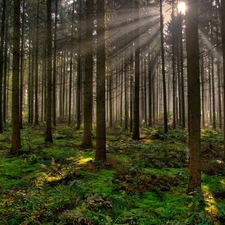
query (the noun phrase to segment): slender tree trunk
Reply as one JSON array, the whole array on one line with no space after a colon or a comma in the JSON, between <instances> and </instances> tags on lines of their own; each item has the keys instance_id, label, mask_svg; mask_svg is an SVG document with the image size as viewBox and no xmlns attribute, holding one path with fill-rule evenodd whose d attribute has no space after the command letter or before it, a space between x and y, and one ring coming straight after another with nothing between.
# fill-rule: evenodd
<instances>
[{"instance_id":1,"label":"slender tree trunk","mask_svg":"<svg viewBox=\"0 0 225 225\"><path fill-rule=\"evenodd\" d=\"M183 34L182 29L183 25L183 18L180 12L180 28L179 32L180 32L179 38L180 46L180 69L181 81L180 79L181 85L181 106L180 104L181 110L180 108L181 114L181 127L184 129L186 125L185 122L185 99L184 94L185 96L184 83L184 65L183 48Z\"/></svg>"},{"instance_id":2,"label":"slender tree trunk","mask_svg":"<svg viewBox=\"0 0 225 225\"><path fill-rule=\"evenodd\" d=\"M151 60L150 56L151 52L150 53L150 48L149 46L148 59L148 66L149 64L148 71L148 111L149 109L148 113L149 111L148 116L148 124L151 128L152 126L152 68L150 62L151 64Z\"/></svg>"},{"instance_id":3,"label":"slender tree trunk","mask_svg":"<svg viewBox=\"0 0 225 225\"><path fill-rule=\"evenodd\" d=\"M57 58L57 40L57 24L58 16L57 18L58 12L58 0L55 0L55 12L54 29L54 42L53 59L53 77L52 86L52 117L53 125L56 126L56 82Z\"/></svg>"},{"instance_id":4,"label":"slender tree trunk","mask_svg":"<svg viewBox=\"0 0 225 225\"><path fill-rule=\"evenodd\" d=\"M134 90L134 95L133 114L133 122L132 139L137 140L141 139L140 138L140 133L139 129L140 123L139 101L139 94L140 76L140 54L139 37L137 37L135 41L135 71ZM135 0L134 11L135 9L134 18L138 20L137 24L139 24L139 1L137 0ZM137 28L137 32L139 33L139 28Z\"/></svg>"},{"instance_id":5,"label":"slender tree trunk","mask_svg":"<svg viewBox=\"0 0 225 225\"><path fill-rule=\"evenodd\" d=\"M210 60L210 56L209 58L208 72L209 82L209 87L208 91L209 101L209 118L210 124L211 126L213 121L212 110L212 85L211 81L212 83L211 76L211 71Z\"/></svg>"},{"instance_id":6,"label":"slender tree trunk","mask_svg":"<svg viewBox=\"0 0 225 225\"><path fill-rule=\"evenodd\" d=\"M133 84L133 53L132 48L131 46L130 61L130 75L131 73L130 78L130 132L132 132L133 128L133 93L134 89Z\"/></svg>"},{"instance_id":7,"label":"slender tree trunk","mask_svg":"<svg viewBox=\"0 0 225 225\"><path fill-rule=\"evenodd\" d=\"M204 76L204 61L202 56L201 61L201 100L202 106L201 104L202 108L202 126L204 129L205 125L205 87L204 83L205 85Z\"/></svg>"},{"instance_id":8,"label":"slender tree trunk","mask_svg":"<svg viewBox=\"0 0 225 225\"><path fill-rule=\"evenodd\" d=\"M113 79L111 74L108 78L109 86L108 85L109 89L108 91L109 93L109 126L112 127L113 125L113 111L114 113L113 107L114 109L113 104L113 87L112 89L113 85Z\"/></svg>"},{"instance_id":9,"label":"slender tree trunk","mask_svg":"<svg viewBox=\"0 0 225 225\"><path fill-rule=\"evenodd\" d=\"M84 88L84 95L83 100L84 114L83 119L84 117L84 129L82 145L84 147L92 147L92 112L93 104L92 106L93 98L93 49L92 45L93 41L92 42L93 36L92 38L93 28L93 0L90 0L86 2L86 42L85 63L85 67Z\"/></svg>"},{"instance_id":10,"label":"slender tree trunk","mask_svg":"<svg viewBox=\"0 0 225 225\"><path fill-rule=\"evenodd\" d=\"M218 60L217 63L217 69L218 89L217 96L218 94L218 110L219 124L219 128L222 129L222 110L221 93L221 69L220 71L221 65L221 60ZM220 7L218 3L217 1L217 3L218 7L216 13L217 11L217 18L216 35L216 40L218 44L219 42L219 33L220 15L219 13ZM221 47L219 46L217 46L217 58L220 59L221 49Z\"/></svg>"},{"instance_id":11,"label":"slender tree trunk","mask_svg":"<svg viewBox=\"0 0 225 225\"><path fill-rule=\"evenodd\" d=\"M13 43L13 79L12 83L13 87L12 92L12 137L11 154L16 155L21 148L20 126L19 115L19 72L20 68L19 64L20 56L20 0L14 0L14 19L13 26L14 24Z\"/></svg>"},{"instance_id":12,"label":"slender tree trunk","mask_svg":"<svg viewBox=\"0 0 225 225\"><path fill-rule=\"evenodd\" d=\"M186 30L187 60L187 64L188 86L188 107L189 129L189 145L190 151L189 174L189 181L187 190L187 194L195 191L201 189L201 179L200 156L200 131L201 133L200 124L200 92L199 69L199 59L198 26L198 2L195 0L188 0L188 11L186 15Z\"/></svg>"},{"instance_id":13,"label":"slender tree trunk","mask_svg":"<svg viewBox=\"0 0 225 225\"><path fill-rule=\"evenodd\" d=\"M78 50L78 54L77 71L77 89L76 98L77 116L77 129L80 129L81 121L81 99L82 85L81 83L82 79L82 75L81 58L81 41L82 43L81 34L82 24L81 15L82 17L81 9L82 1L80 0L79 3L79 11L80 15L79 20L79 37Z\"/></svg>"},{"instance_id":14,"label":"slender tree trunk","mask_svg":"<svg viewBox=\"0 0 225 225\"><path fill-rule=\"evenodd\" d=\"M214 69L214 61L213 56L211 57L212 69L211 67L212 71L212 121L213 129L216 129L216 112L215 97L215 80L214 76L215 78Z\"/></svg>"},{"instance_id":15,"label":"slender tree trunk","mask_svg":"<svg viewBox=\"0 0 225 225\"><path fill-rule=\"evenodd\" d=\"M222 46L223 56L223 86L224 84L223 88L224 94L225 96L225 1L223 0L221 2L221 13L222 29L222 42L223 48ZM224 95L223 102L223 116L224 120L223 121L224 137L224 162L225 160L225 97Z\"/></svg>"},{"instance_id":16,"label":"slender tree trunk","mask_svg":"<svg viewBox=\"0 0 225 225\"><path fill-rule=\"evenodd\" d=\"M47 0L47 90L46 109L46 126L45 141L48 142L52 143L53 142L52 135L52 37L51 18L51 0Z\"/></svg>"},{"instance_id":17,"label":"slender tree trunk","mask_svg":"<svg viewBox=\"0 0 225 225\"><path fill-rule=\"evenodd\" d=\"M161 50L162 64L162 68L163 86L163 101L164 119L164 133L166 133L168 132L167 111L167 99L166 94L167 96L166 90L166 86L165 69L165 64L164 47L164 31L163 33L164 26L163 21L162 4L163 0L160 0L160 24L161 42Z\"/></svg>"},{"instance_id":18,"label":"slender tree trunk","mask_svg":"<svg viewBox=\"0 0 225 225\"><path fill-rule=\"evenodd\" d=\"M71 35L71 52L70 67L69 84L69 114L68 123L70 126L71 122L71 118L72 102L72 82L73 66L73 59L74 43L74 26L75 18L74 20L75 10L75 1L73 1L73 5L72 18Z\"/></svg>"},{"instance_id":19,"label":"slender tree trunk","mask_svg":"<svg viewBox=\"0 0 225 225\"><path fill-rule=\"evenodd\" d=\"M106 55L105 48L105 1L103 0L97 0L97 77L96 104L97 102L96 117L96 148L95 161L105 161L106 159L106 137L105 106L105 59L106 61L105 53Z\"/></svg>"},{"instance_id":20,"label":"slender tree trunk","mask_svg":"<svg viewBox=\"0 0 225 225\"><path fill-rule=\"evenodd\" d=\"M37 125L39 124L38 102L38 87L39 87L38 83L39 79L38 80L39 74L38 76L39 70L39 66L38 62L39 56L39 0L38 0L37 11L36 28L36 51L35 49L36 54L34 55L36 55L35 66L35 118L34 122L36 126Z\"/></svg>"},{"instance_id":21,"label":"slender tree trunk","mask_svg":"<svg viewBox=\"0 0 225 225\"><path fill-rule=\"evenodd\" d=\"M4 132L3 131L3 98L2 99L3 93L3 62L4 64L3 55L4 44L5 30L5 26L6 4L6 0L3 0L2 5L2 13L1 30L1 35L0 52L0 133Z\"/></svg>"},{"instance_id":22,"label":"slender tree trunk","mask_svg":"<svg viewBox=\"0 0 225 225\"><path fill-rule=\"evenodd\" d=\"M21 38L21 48L20 66L21 64L20 73L20 129L23 129L23 101L24 101L23 97L24 81L23 83L24 71L24 33L25 17L25 0L23 2L23 9L22 20L22 24L21 33L22 31Z\"/></svg>"},{"instance_id":23,"label":"slender tree trunk","mask_svg":"<svg viewBox=\"0 0 225 225\"><path fill-rule=\"evenodd\" d=\"M175 33L176 35L175 28L175 0L172 0L172 40L173 44L172 45L172 67L173 79L172 77L173 82L172 89L173 87L172 93L173 91L173 129L177 128L176 127L176 74L175 67L176 69L175 54L176 46Z\"/></svg>"},{"instance_id":24,"label":"slender tree trunk","mask_svg":"<svg viewBox=\"0 0 225 225\"><path fill-rule=\"evenodd\" d=\"M8 91L7 86L8 88L7 83L8 83L7 81L8 77L7 79L8 68L7 70L8 63L7 59L8 57L7 53L8 49L8 32L9 22L7 22L6 25L5 39L4 54L4 82L3 87L4 85L3 96L3 122L6 123L7 114L8 110L7 99L7 89Z\"/></svg>"},{"instance_id":25,"label":"slender tree trunk","mask_svg":"<svg viewBox=\"0 0 225 225\"><path fill-rule=\"evenodd\" d=\"M128 130L128 118L129 120L128 116L129 118L128 113L129 112L128 105L128 81L127 83L128 79L127 80L128 76L128 65L127 60L128 62L127 57L127 51L125 51L125 64L124 79L124 107L125 111L124 116L124 129L127 130Z\"/></svg>"}]
</instances>

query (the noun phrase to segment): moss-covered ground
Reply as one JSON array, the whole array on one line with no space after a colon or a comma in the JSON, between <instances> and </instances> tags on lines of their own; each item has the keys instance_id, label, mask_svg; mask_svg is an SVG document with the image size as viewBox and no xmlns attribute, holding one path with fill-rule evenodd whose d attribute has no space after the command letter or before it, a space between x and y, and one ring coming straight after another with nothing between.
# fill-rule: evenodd
<instances>
[{"instance_id":1,"label":"moss-covered ground","mask_svg":"<svg viewBox=\"0 0 225 225\"><path fill-rule=\"evenodd\" d=\"M129 132L124 131L119 127L107 129L107 161L103 163L94 162L94 149L81 149L82 131L74 128L60 125L54 131L54 144L44 143L44 127L40 126L33 127L27 126L22 131L22 154L17 157L10 156L11 136L10 128L0 136L0 225L50 224L113 225L125 224L156 225L164 224L175 225L196 224L200 225L225 224L225 166L223 161L222 136L219 131L208 130L202 130L202 192L197 192L190 195L186 194L188 179L188 156L189 152L186 141L186 132L181 130L171 130L165 135L160 129L141 128L141 140L137 141L131 140ZM93 135L93 145L95 140Z\"/></svg>"}]
</instances>

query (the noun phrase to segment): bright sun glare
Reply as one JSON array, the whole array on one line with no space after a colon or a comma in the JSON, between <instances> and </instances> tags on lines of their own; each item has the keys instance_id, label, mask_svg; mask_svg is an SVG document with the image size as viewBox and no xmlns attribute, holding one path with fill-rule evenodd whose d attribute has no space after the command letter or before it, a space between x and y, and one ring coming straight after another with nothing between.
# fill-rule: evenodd
<instances>
[{"instance_id":1,"label":"bright sun glare","mask_svg":"<svg viewBox=\"0 0 225 225\"><path fill-rule=\"evenodd\" d=\"M186 9L186 5L185 2L179 2L178 5L178 12L182 14L185 14Z\"/></svg>"}]
</instances>

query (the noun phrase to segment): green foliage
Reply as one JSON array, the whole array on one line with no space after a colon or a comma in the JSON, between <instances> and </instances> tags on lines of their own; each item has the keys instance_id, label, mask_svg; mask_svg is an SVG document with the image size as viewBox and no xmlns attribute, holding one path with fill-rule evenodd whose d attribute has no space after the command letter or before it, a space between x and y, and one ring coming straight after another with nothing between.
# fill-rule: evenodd
<instances>
[{"instance_id":1,"label":"green foliage","mask_svg":"<svg viewBox=\"0 0 225 225\"><path fill-rule=\"evenodd\" d=\"M203 131L202 129L201 136L201 141L204 142L208 143L221 144L223 143L223 136L221 131L217 130L208 129L204 129Z\"/></svg>"},{"instance_id":2,"label":"green foliage","mask_svg":"<svg viewBox=\"0 0 225 225\"><path fill-rule=\"evenodd\" d=\"M79 148L82 136L82 130L77 130L73 127L64 126L60 125L54 132L54 144L45 144L43 138L44 128L40 126L35 128L26 126L22 132L23 154L18 157L7 157L10 146L10 133L6 132L0 135L0 224L12 225L27 224L62 225L66 224L113 225L125 224L156 225L172 224L179 225L202 224L217 225L224 224L225 218L225 180L221 173L202 174L202 193L195 193L191 196L185 195L188 181L188 171L187 166L188 150L186 144L186 131L177 129L164 134L162 129L141 127L141 141L134 141L129 138L128 132L124 132L122 128L118 127L107 129L107 153L108 161L100 164L93 162L94 149L83 149ZM219 153L212 156L211 151L208 158L204 154L204 163L207 159L207 165L215 169L215 165L222 165ZM215 134L210 131L206 134L211 136L210 143L218 143L219 134Z\"/></svg>"}]
</instances>

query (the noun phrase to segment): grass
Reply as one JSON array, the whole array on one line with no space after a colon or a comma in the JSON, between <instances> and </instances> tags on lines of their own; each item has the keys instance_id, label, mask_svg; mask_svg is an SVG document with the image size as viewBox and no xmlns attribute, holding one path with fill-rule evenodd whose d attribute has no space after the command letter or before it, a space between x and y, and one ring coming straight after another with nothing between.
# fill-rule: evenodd
<instances>
[{"instance_id":1,"label":"grass","mask_svg":"<svg viewBox=\"0 0 225 225\"><path fill-rule=\"evenodd\" d=\"M26 126L22 132L23 155L16 157L9 156L10 144L10 130L0 135L0 224L6 225L33 224L57 224L61 225L65 224L114 225L124 224L157 225L164 224L179 225L192 224L217 225L225 223L225 165L221 163L222 149L219 145L220 132L203 130L203 156L204 163L202 177L202 194L197 192L190 196L186 195L188 180L188 149L186 145L186 132L178 129L165 134L158 128L141 128L141 141L133 141L128 134L118 127L108 129L107 146L107 163L94 163L94 149L84 149L80 147L82 136L82 130L77 130L72 127L60 125L53 133L54 143L49 145L44 142L44 127L35 127ZM211 148L207 147L210 142Z\"/></svg>"}]
</instances>

